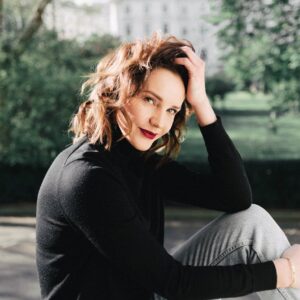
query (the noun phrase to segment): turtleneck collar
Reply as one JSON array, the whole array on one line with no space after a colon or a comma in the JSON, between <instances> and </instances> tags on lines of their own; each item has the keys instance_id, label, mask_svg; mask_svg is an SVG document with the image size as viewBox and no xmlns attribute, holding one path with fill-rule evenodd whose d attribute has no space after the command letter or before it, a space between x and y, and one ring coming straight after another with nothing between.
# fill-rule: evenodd
<instances>
[{"instance_id":1,"label":"turtleneck collar","mask_svg":"<svg viewBox=\"0 0 300 300\"><path fill-rule=\"evenodd\" d=\"M124 137L123 139L119 140L123 135L118 125L116 123L112 128L112 151L117 151L123 155L130 159L138 158L142 158L146 153L148 151L142 151L137 149Z\"/></svg>"}]
</instances>

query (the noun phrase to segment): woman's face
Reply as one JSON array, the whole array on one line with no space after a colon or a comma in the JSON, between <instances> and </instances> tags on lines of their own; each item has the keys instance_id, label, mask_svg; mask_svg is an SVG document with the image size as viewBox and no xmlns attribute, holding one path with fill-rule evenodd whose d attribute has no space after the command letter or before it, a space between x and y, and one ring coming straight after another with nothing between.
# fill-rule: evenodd
<instances>
[{"instance_id":1,"label":"woman's face","mask_svg":"<svg viewBox=\"0 0 300 300\"><path fill-rule=\"evenodd\" d=\"M176 113L178 113L182 105L185 98L185 90L184 85L180 76L164 68L157 68L151 72L140 93L136 96L131 98L129 102L125 104L125 109L129 116L132 122L132 129L130 134L126 137L132 146L139 150L144 151L148 150L154 142L167 133L168 133L172 126ZM118 115L117 120L121 131L125 136L125 122L124 118Z\"/></svg>"}]
</instances>

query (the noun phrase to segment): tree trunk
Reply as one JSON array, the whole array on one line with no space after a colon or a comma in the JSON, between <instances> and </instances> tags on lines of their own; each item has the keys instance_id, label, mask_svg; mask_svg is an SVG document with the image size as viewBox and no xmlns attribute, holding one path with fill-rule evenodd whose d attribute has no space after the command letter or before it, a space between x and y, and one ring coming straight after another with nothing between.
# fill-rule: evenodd
<instances>
[{"instance_id":1,"label":"tree trunk","mask_svg":"<svg viewBox=\"0 0 300 300\"><path fill-rule=\"evenodd\" d=\"M25 51L27 46L30 42L35 33L36 33L42 24L42 16L46 7L52 0L41 0L28 25L23 32L13 48L13 53L14 51L15 56L19 56Z\"/></svg>"},{"instance_id":2,"label":"tree trunk","mask_svg":"<svg viewBox=\"0 0 300 300\"><path fill-rule=\"evenodd\" d=\"M0 0L0 37L3 33L3 0Z\"/></svg>"}]
</instances>

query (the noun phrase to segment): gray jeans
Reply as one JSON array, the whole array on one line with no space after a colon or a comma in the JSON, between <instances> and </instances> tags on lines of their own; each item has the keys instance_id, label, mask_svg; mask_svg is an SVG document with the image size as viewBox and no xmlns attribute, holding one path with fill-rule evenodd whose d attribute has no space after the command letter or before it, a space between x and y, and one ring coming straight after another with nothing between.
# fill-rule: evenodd
<instances>
[{"instance_id":1,"label":"gray jeans","mask_svg":"<svg viewBox=\"0 0 300 300\"><path fill-rule=\"evenodd\" d=\"M241 263L248 264L263 262L279 258L282 254L290 245L286 235L267 211L256 204L252 204L250 208L236 213L225 213L213 220L203 228L190 237L187 241L171 250L171 255L184 265L203 266L217 266L233 265ZM261 299L266 300L300 300L300 289L276 289L253 293L242 297L228 298L225 299L246 300L257 300ZM155 295L155 300L161 300L166 299L156 294Z\"/></svg>"}]
</instances>

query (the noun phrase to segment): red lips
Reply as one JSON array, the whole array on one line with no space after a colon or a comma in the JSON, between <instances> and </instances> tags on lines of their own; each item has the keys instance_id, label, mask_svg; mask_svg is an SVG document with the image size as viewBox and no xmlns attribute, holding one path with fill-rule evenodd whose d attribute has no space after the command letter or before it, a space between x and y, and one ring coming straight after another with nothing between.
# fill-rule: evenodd
<instances>
[{"instance_id":1,"label":"red lips","mask_svg":"<svg viewBox=\"0 0 300 300\"><path fill-rule=\"evenodd\" d=\"M140 128L140 129L144 136L150 139L154 139L155 138L157 134L153 133L150 131Z\"/></svg>"}]
</instances>

